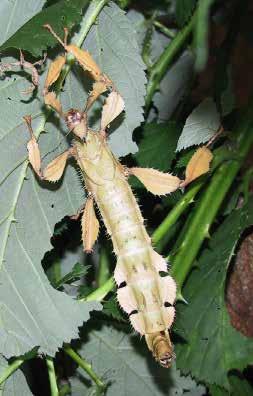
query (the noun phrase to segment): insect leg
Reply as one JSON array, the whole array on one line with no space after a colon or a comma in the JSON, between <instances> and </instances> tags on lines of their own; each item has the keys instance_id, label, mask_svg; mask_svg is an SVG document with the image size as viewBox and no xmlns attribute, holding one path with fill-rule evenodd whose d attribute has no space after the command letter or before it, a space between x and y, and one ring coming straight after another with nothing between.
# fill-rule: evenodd
<instances>
[{"instance_id":1,"label":"insect leg","mask_svg":"<svg viewBox=\"0 0 253 396\"><path fill-rule=\"evenodd\" d=\"M41 167L41 157L39 147L31 125L31 116L25 116L24 119L26 123L30 133L31 137L27 145L29 161L38 177L43 180L54 182L58 181L61 177L65 168L68 157L72 154L72 149L67 150L58 156L51 162L50 162L42 172Z\"/></svg>"}]
</instances>

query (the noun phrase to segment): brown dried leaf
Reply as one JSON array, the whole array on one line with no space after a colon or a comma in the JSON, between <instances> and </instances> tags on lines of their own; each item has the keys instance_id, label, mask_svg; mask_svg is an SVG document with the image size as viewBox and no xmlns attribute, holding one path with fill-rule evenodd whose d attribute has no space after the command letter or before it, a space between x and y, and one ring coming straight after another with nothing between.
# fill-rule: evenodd
<instances>
[{"instance_id":1,"label":"brown dried leaf","mask_svg":"<svg viewBox=\"0 0 253 396\"><path fill-rule=\"evenodd\" d=\"M66 60L65 56L59 56L50 64L45 82L44 86L44 90L45 94L47 92L49 87L57 80L66 61Z\"/></svg>"},{"instance_id":2,"label":"brown dried leaf","mask_svg":"<svg viewBox=\"0 0 253 396\"><path fill-rule=\"evenodd\" d=\"M92 75L93 79L97 81L101 78L102 74L102 73L99 67L93 59L89 52L81 49L78 47L74 45L69 45L65 46L66 51L72 54L77 60L81 67L82 67L86 70Z\"/></svg>"},{"instance_id":3,"label":"brown dried leaf","mask_svg":"<svg viewBox=\"0 0 253 396\"><path fill-rule=\"evenodd\" d=\"M155 195L164 195L172 192L178 189L181 183L181 181L179 178L168 173L164 173L154 169L148 168L131 168L130 170L131 174L135 175L144 185L146 189Z\"/></svg>"},{"instance_id":4,"label":"brown dried leaf","mask_svg":"<svg viewBox=\"0 0 253 396\"><path fill-rule=\"evenodd\" d=\"M49 181L54 182L58 181L61 177L65 168L67 159L69 155L69 150L67 150L54 159L53 161L48 164L43 173L43 178Z\"/></svg>"},{"instance_id":5,"label":"brown dried leaf","mask_svg":"<svg viewBox=\"0 0 253 396\"><path fill-rule=\"evenodd\" d=\"M124 107L124 103L123 99L119 93L114 91L115 92L111 92L105 102L104 107L103 105L101 124L101 130L105 130L106 127L123 111Z\"/></svg>"},{"instance_id":6,"label":"brown dried leaf","mask_svg":"<svg viewBox=\"0 0 253 396\"><path fill-rule=\"evenodd\" d=\"M93 203L93 199L92 198L88 198L86 202L81 222L82 230L82 239L83 243L84 251L88 253L92 252L92 250L93 246L97 239L99 231L99 223L96 216Z\"/></svg>"},{"instance_id":7,"label":"brown dried leaf","mask_svg":"<svg viewBox=\"0 0 253 396\"><path fill-rule=\"evenodd\" d=\"M50 92L46 94L44 100L45 98L45 104L50 106L61 115L62 115L62 107L60 102L57 98L55 93L54 92Z\"/></svg>"},{"instance_id":8,"label":"brown dried leaf","mask_svg":"<svg viewBox=\"0 0 253 396\"><path fill-rule=\"evenodd\" d=\"M242 243L238 252L233 270L228 281L226 293L226 299L227 307L232 325L243 334L248 337L253 337L253 233L252 233L246 237Z\"/></svg>"},{"instance_id":9,"label":"brown dried leaf","mask_svg":"<svg viewBox=\"0 0 253 396\"><path fill-rule=\"evenodd\" d=\"M205 146L198 149L197 150L192 157L189 162L186 168L186 176L185 181L181 184L185 186L195 179L209 171L210 167L210 163L213 157L211 151Z\"/></svg>"}]
</instances>

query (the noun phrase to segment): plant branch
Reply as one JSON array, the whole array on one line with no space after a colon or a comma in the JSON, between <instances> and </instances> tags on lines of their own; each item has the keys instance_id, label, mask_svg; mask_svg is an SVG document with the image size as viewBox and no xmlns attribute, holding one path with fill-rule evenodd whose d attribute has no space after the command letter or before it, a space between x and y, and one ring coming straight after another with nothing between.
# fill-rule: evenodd
<instances>
[{"instance_id":1,"label":"plant branch","mask_svg":"<svg viewBox=\"0 0 253 396\"><path fill-rule=\"evenodd\" d=\"M150 70L149 79L147 87L146 104L146 111L148 111L150 107L154 94L159 87L161 81L166 73L168 68L171 64L175 57L178 53L180 49L184 46L192 31L195 21L195 13L191 19L189 23L181 30L177 34L174 39L170 42L156 62L154 64Z\"/></svg>"},{"instance_id":2,"label":"plant branch","mask_svg":"<svg viewBox=\"0 0 253 396\"><path fill-rule=\"evenodd\" d=\"M6 367L6 368L3 372L0 377L0 385L5 381L7 380L9 376L10 376L23 364L24 360L25 359L16 359Z\"/></svg>"},{"instance_id":3,"label":"plant branch","mask_svg":"<svg viewBox=\"0 0 253 396\"><path fill-rule=\"evenodd\" d=\"M102 301L107 294L111 291L112 291L115 286L114 278L112 277L110 277L104 284L89 294L88 296L82 298L81 297L79 301Z\"/></svg>"},{"instance_id":4,"label":"plant branch","mask_svg":"<svg viewBox=\"0 0 253 396\"><path fill-rule=\"evenodd\" d=\"M172 29L167 28L167 27L160 22L159 21L155 21L154 20L153 25L156 27L164 34L169 38L172 39L174 39L176 35L175 31Z\"/></svg>"},{"instance_id":5,"label":"plant branch","mask_svg":"<svg viewBox=\"0 0 253 396\"><path fill-rule=\"evenodd\" d=\"M51 394L51 396L58 396L59 394L57 383L56 375L54 365L53 358L52 358L48 356L46 357L46 361L48 372L49 379Z\"/></svg>"},{"instance_id":6,"label":"plant branch","mask_svg":"<svg viewBox=\"0 0 253 396\"><path fill-rule=\"evenodd\" d=\"M236 151L236 159L232 159L221 164L212 178L207 188L203 193L201 198L195 207L191 220L187 228L182 231L184 233L181 244L175 256L171 255L172 267L171 273L177 282L179 296L181 293L181 289L184 282L191 269L204 239L209 237L209 230L224 199L240 168L253 142L253 136L252 132L253 118L251 112L252 102L245 113L242 117L238 124L235 128L234 133L238 147Z\"/></svg>"},{"instance_id":7,"label":"plant branch","mask_svg":"<svg viewBox=\"0 0 253 396\"><path fill-rule=\"evenodd\" d=\"M69 355L89 376L95 383L98 387L100 390L105 391L106 387L106 386L104 383L93 370L91 365L83 358L80 357L69 345L65 345L63 349L64 349L65 353Z\"/></svg>"},{"instance_id":8,"label":"plant branch","mask_svg":"<svg viewBox=\"0 0 253 396\"><path fill-rule=\"evenodd\" d=\"M99 257L99 262L97 276L97 283L98 287L103 286L110 276L109 263L109 261L107 249L107 244L105 244L101 246Z\"/></svg>"}]
</instances>

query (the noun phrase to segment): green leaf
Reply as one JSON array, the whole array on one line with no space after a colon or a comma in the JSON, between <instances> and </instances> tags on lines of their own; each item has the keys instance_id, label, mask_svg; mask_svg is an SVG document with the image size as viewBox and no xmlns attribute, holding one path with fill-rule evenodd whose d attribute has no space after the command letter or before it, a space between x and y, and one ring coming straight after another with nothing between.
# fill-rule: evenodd
<instances>
[{"instance_id":1,"label":"green leaf","mask_svg":"<svg viewBox=\"0 0 253 396\"><path fill-rule=\"evenodd\" d=\"M241 376L236 375L236 373L233 375L229 375L229 379L230 387L229 391L216 385L213 385L209 386L209 392L211 396L252 396L253 392L253 389L249 382L241 375Z\"/></svg>"},{"instance_id":2,"label":"green leaf","mask_svg":"<svg viewBox=\"0 0 253 396\"><path fill-rule=\"evenodd\" d=\"M208 41L209 19L209 14L210 8L214 0L202 0L198 2L197 14L197 18L195 26L195 33L194 37L195 45L196 59L195 66L196 70L200 71L203 70L206 64L208 56Z\"/></svg>"},{"instance_id":3,"label":"green leaf","mask_svg":"<svg viewBox=\"0 0 253 396\"><path fill-rule=\"evenodd\" d=\"M179 26L183 26L188 21L192 14L196 4L196 0L176 0L176 18L179 25Z\"/></svg>"},{"instance_id":4,"label":"green leaf","mask_svg":"<svg viewBox=\"0 0 253 396\"><path fill-rule=\"evenodd\" d=\"M17 369L0 387L0 395L3 396L32 396L33 394L30 389L26 381L26 379L21 369ZM8 361L2 356L0 356L0 376L2 375L4 371L8 368Z\"/></svg>"},{"instance_id":5,"label":"green leaf","mask_svg":"<svg viewBox=\"0 0 253 396\"><path fill-rule=\"evenodd\" d=\"M79 263L76 263L71 271L68 273L54 284L54 287L57 289L67 283L71 283L79 279L87 274L89 267L90 266L85 266Z\"/></svg>"},{"instance_id":6,"label":"green leaf","mask_svg":"<svg viewBox=\"0 0 253 396\"><path fill-rule=\"evenodd\" d=\"M1 51L11 48L22 49L30 52L33 56L37 57L41 56L42 52L49 47L54 47L57 43L56 39L42 26L45 24L51 24L56 33L62 37L63 33L63 28L65 27L71 30L75 24L81 21L83 7L88 4L88 0L62 0L56 4L44 9L27 22L0 47ZM26 7L30 7L28 3ZM16 15L17 19L18 15Z\"/></svg>"},{"instance_id":7,"label":"green leaf","mask_svg":"<svg viewBox=\"0 0 253 396\"><path fill-rule=\"evenodd\" d=\"M114 327L103 325L97 321L97 326L93 322L93 326L89 332L87 341L78 352L83 355L87 361L91 363L94 370L108 385L106 396L121 396L125 395L132 396L141 395L150 396L175 395L179 396L184 394L200 396L205 393L203 386L197 386L195 382L189 377L182 377L174 366L169 370L165 370L159 366L154 360L143 341L138 335L130 334L124 331L121 331ZM91 382L85 373L78 368L76 376L71 378L72 396L90 395L93 389Z\"/></svg>"},{"instance_id":8,"label":"green leaf","mask_svg":"<svg viewBox=\"0 0 253 396\"><path fill-rule=\"evenodd\" d=\"M176 122L170 121L172 122L158 124L154 123L146 124L143 129L143 136L141 141L139 145L139 151L134 156L139 166L144 167L150 167L155 168L162 171L168 171L171 165L172 160L175 158L175 153L176 145L180 131L180 126Z\"/></svg>"},{"instance_id":9,"label":"green leaf","mask_svg":"<svg viewBox=\"0 0 253 396\"><path fill-rule=\"evenodd\" d=\"M97 20L96 24L92 26L84 42L83 47L89 51L101 68L112 80L125 101L125 114L118 119L114 133L110 135L110 145L114 153L119 156L126 155L137 151L137 146L132 140L132 132L143 120L143 111L146 79L145 72L145 65L142 60L139 47L136 40L136 34L131 22L120 8L114 2L109 5L104 7Z\"/></svg>"},{"instance_id":10,"label":"green leaf","mask_svg":"<svg viewBox=\"0 0 253 396\"><path fill-rule=\"evenodd\" d=\"M115 296L114 296L103 304L103 311L102 311L105 315L110 316L115 319L122 322L123 321L125 321L125 318L122 311L119 307L119 305L117 301Z\"/></svg>"},{"instance_id":11,"label":"green leaf","mask_svg":"<svg viewBox=\"0 0 253 396\"><path fill-rule=\"evenodd\" d=\"M244 336L235 330L231 325L224 298L226 278L227 271L236 247L239 238L244 229L253 223L253 201L240 210L234 211L219 228L212 238L208 249L203 252L199 260L198 267L190 276L183 291L184 298L188 301L188 305L178 307L178 319L176 323L177 331L186 339L186 343L178 344L176 348L177 356L177 365L185 375L189 373L197 380L229 388L227 373L233 369L243 370L247 365L253 363L253 343L251 339Z\"/></svg>"},{"instance_id":12,"label":"green leaf","mask_svg":"<svg viewBox=\"0 0 253 396\"><path fill-rule=\"evenodd\" d=\"M196 107L186 120L186 122L179 138L176 150L179 151L187 148L191 146L196 145L207 142L217 131L220 125L220 117L216 108L215 104L211 98L207 98Z\"/></svg>"},{"instance_id":13,"label":"green leaf","mask_svg":"<svg viewBox=\"0 0 253 396\"><path fill-rule=\"evenodd\" d=\"M16 32L18 28L24 24L38 12L41 10L46 0L38 0L35 2L31 2L30 0L16 1L1 0L0 5L0 16L1 20L0 29L0 44L4 43L4 42Z\"/></svg>"}]
</instances>

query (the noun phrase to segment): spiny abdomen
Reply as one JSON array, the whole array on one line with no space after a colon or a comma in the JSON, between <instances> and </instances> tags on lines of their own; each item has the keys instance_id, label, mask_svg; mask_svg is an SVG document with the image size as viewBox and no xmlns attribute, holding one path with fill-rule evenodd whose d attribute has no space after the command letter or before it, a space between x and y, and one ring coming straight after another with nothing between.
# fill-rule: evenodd
<instances>
[{"instance_id":1,"label":"spiny abdomen","mask_svg":"<svg viewBox=\"0 0 253 396\"><path fill-rule=\"evenodd\" d=\"M105 224L113 242L114 249L118 259L114 274L118 289L117 294L120 305L130 316L131 325L141 334L145 335L147 343L156 358L164 367L169 367L172 356L173 350L167 329L173 324L175 312L173 305L176 295L176 286L174 280L168 275L160 277L160 271L167 272L167 265L165 260L153 250L150 239L143 224L143 219L138 205L130 187L121 170L116 168L113 180L94 186L93 192Z\"/></svg>"}]
</instances>

